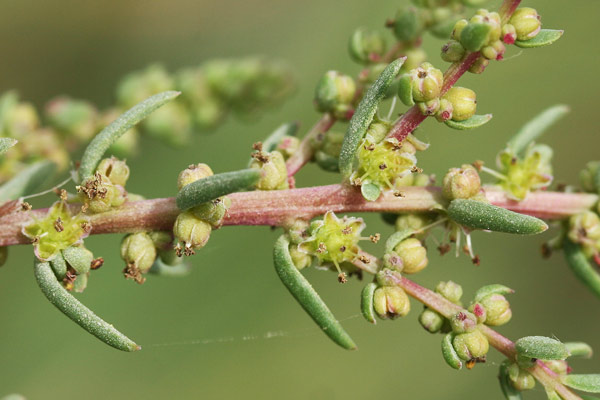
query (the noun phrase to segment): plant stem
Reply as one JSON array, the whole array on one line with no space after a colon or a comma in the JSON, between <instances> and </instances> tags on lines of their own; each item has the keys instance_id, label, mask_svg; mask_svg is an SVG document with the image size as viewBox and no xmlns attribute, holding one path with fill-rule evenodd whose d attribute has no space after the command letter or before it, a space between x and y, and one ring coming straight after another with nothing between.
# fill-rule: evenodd
<instances>
[{"instance_id":1,"label":"plant stem","mask_svg":"<svg viewBox=\"0 0 600 400\"><path fill-rule=\"evenodd\" d=\"M326 132L335 124L336 120L332 115L327 113L322 116L302 140L298 149L287 161L286 165L288 173L288 177L295 175L302 167L312 159L314 151L314 142L319 140L319 136Z\"/></svg>"},{"instance_id":2,"label":"plant stem","mask_svg":"<svg viewBox=\"0 0 600 400\"><path fill-rule=\"evenodd\" d=\"M414 298L433 310L448 318L461 311L465 311L459 306L449 301L440 295L404 277L398 278L395 274L391 274L387 277L392 278L395 284L403 288L407 294ZM527 370L545 387L555 391L565 400L581 400L581 398L572 392L560 382L560 377L546 366L544 363L538 360L534 366ZM487 338L491 346L495 348L509 359L515 361L517 355L514 342L489 327L484 325L480 325L479 329Z\"/></svg>"},{"instance_id":3,"label":"plant stem","mask_svg":"<svg viewBox=\"0 0 600 400\"><path fill-rule=\"evenodd\" d=\"M403 197L397 197L391 192L384 193L377 201L371 202L365 200L357 188L339 184L333 185L274 191L258 191L234 193L230 195L231 205L224 220L224 225L257 225L280 226L296 218L308 219L324 214L328 211L339 213L364 212L390 212L394 213L427 212L443 209L446 204L439 187L407 187L399 189ZM92 226L92 234L138 232L136 231L170 230L179 212L174 198L160 198L127 203L115 210L90 216L89 221ZM526 199L520 202L508 199L503 192L492 187L485 187L485 194L492 204L517 212L547 219L559 219L588 210L596 204L599 196L592 194L584 194L549 192L534 192L529 194ZM5 246L30 243L30 240L21 234L22 227L34 219L43 217L48 209L39 209L30 211L16 211L0 217L0 246ZM78 212L80 205L70 205L72 212Z\"/></svg>"},{"instance_id":4,"label":"plant stem","mask_svg":"<svg viewBox=\"0 0 600 400\"><path fill-rule=\"evenodd\" d=\"M421 124L427 117L419 111L417 104L407 111L393 127L388 134L388 137L396 139L401 142ZM461 61L451 64L444 74L444 83L439 97L443 96L473 64L480 56L479 52L468 53ZM518 6L521 0L505 0L499 10L499 13L503 21L506 22Z\"/></svg>"}]
</instances>

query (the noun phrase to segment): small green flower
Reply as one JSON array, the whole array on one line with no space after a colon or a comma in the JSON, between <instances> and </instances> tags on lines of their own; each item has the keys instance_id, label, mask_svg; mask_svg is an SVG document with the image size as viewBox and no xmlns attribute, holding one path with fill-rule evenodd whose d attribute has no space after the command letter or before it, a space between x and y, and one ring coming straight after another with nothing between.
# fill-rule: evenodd
<instances>
[{"instance_id":1,"label":"small green flower","mask_svg":"<svg viewBox=\"0 0 600 400\"><path fill-rule=\"evenodd\" d=\"M376 289L373 295L373 304L375 311L381 319L385 319L406 316L410 310L410 301L408 296L404 290L397 286L384 286Z\"/></svg>"},{"instance_id":2,"label":"small green flower","mask_svg":"<svg viewBox=\"0 0 600 400\"><path fill-rule=\"evenodd\" d=\"M541 18L535 9L527 7L518 8L513 14L509 22L516 29L517 40L524 41L531 39L537 35L541 29Z\"/></svg>"},{"instance_id":3,"label":"small green flower","mask_svg":"<svg viewBox=\"0 0 600 400\"><path fill-rule=\"evenodd\" d=\"M33 241L35 256L42 261L46 261L50 260L59 252L75 244L81 243L84 238L88 236L89 232L88 224L86 218L80 214L73 215L62 201L53 204L44 218L36 219L30 224L23 228L22 233Z\"/></svg>"},{"instance_id":4,"label":"small green flower","mask_svg":"<svg viewBox=\"0 0 600 400\"><path fill-rule=\"evenodd\" d=\"M517 200L523 200L531 190L537 190L547 188L553 181L551 161L552 155L552 149L544 145L534 145L529 147L522 159L508 149L504 150L498 155L497 162L499 168L504 176L499 183L509 196Z\"/></svg>"}]
</instances>

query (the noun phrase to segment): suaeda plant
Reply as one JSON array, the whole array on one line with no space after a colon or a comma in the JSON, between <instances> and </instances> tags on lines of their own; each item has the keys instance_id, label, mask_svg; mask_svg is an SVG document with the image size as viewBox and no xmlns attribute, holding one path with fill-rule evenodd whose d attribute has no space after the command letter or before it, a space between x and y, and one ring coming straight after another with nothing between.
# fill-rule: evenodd
<instances>
[{"instance_id":1,"label":"suaeda plant","mask_svg":"<svg viewBox=\"0 0 600 400\"><path fill-rule=\"evenodd\" d=\"M216 125L230 111L243 117L254 117L264 108L278 102L292 90L291 78L285 65L263 59L219 60L171 75L158 65L129 76L118 86L118 106L101 114L88 102L58 97L46 106L43 128L34 108L9 92L0 99L0 226L0 263L6 263L9 245L28 244L34 248L34 276L44 295L63 313L106 344L124 351L141 350L140 346L80 303L72 293L85 290L90 275L104 263L83 245L91 234L125 233L120 250L124 276L142 285L147 274L184 275L190 271L185 259L206 246L213 231L225 226L260 225L282 228L273 250L274 267L281 281L324 333L343 349L356 350L356 344L301 272L310 267L333 271L341 284L353 276L373 275L358 297L362 314L369 323L406 316L411 310L410 296L425 305L417 320L429 333L441 333L441 356L452 369L469 369L484 361L491 346L507 357L499 369L500 387L506 399L518 399L539 381L550 399L590 399L571 390L600 393L600 375L573 373L568 357L592 357L591 346L581 342L564 342L544 336L526 336L513 342L493 329L509 322L513 314L507 297L515 291L495 282L478 289L471 300L463 299L463 287L452 281L441 282L431 291L406 277L428 267L428 240L442 253L464 254L475 264L482 262L473 249L472 233L478 230L523 235L540 234L548 229L548 221L558 226L560 233L544 245L545 253L562 249L567 263L583 284L600 297L600 219L597 208L600 191L600 162L590 162L581 173L581 187L563 186L552 192L552 148L538 142L544 131L570 111L564 104L550 107L523 126L498 154L496 170L477 160L449 169L439 184L417 164L417 154L429 147L414 131L429 116L455 130L475 129L491 121L492 114L478 114L475 91L455 85L465 72L480 74L494 61L503 59L508 45L528 49L552 45L564 32L541 28L541 17L535 9L520 6L521 0L505 0L497 11L478 9L485 0L413 0L386 23L396 40L389 48L382 33L365 28L356 29L349 41L349 54L362 68L356 79L339 71L327 71L316 85L314 104L322 116L302 138L297 138L298 124L284 123L252 148L239 170L217 173L204 163L189 165L177 178L178 193L172 198L146 199L125 189L131 170L120 157L136 150L139 131L174 145L184 143L191 131ZM340 176L340 184L296 189L294 175L309 161ZM48 208L33 210L27 200L52 177L55 169L70 170L68 179L51 189L60 198ZM445 72L428 62L420 45L425 31L447 40L441 50L443 60L451 64ZM347 215L354 212L375 212L396 229L387 239L368 229L363 219ZM376 242L382 255L376 256L361 249L360 241ZM490 174L493 181L485 186L481 183L480 172ZM398 100L409 108L396 117ZM441 244L430 233L442 230ZM80 161L69 163L69 151ZM381 106L391 100L389 113ZM75 151L85 145L82 155Z\"/></svg>"}]
</instances>

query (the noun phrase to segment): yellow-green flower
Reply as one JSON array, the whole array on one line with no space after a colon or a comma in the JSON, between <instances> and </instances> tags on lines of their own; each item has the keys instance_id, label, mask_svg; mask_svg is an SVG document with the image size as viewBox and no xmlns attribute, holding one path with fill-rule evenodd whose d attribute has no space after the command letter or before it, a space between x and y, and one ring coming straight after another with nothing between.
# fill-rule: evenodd
<instances>
[{"instance_id":1,"label":"yellow-green flower","mask_svg":"<svg viewBox=\"0 0 600 400\"><path fill-rule=\"evenodd\" d=\"M522 159L508 149L500 153L497 160L500 171L504 176L499 183L509 196L517 200L523 200L530 191L542 189L550 185L553 179L551 162L552 150L548 146L542 145L529 146L529 148Z\"/></svg>"}]
</instances>

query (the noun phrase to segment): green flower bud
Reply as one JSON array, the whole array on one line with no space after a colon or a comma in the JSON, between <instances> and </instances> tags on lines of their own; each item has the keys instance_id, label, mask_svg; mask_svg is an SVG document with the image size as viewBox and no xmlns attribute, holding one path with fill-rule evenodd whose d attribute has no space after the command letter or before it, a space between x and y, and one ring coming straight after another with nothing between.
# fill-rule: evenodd
<instances>
[{"instance_id":1,"label":"green flower bud","mask_svg":"<svg viewBox=\"0 0 600 400\"><path fill-rule=\"evenodd\" d=\"M486 310L486 317L485 324L491 326L498 326L506 324L512 318L512 311L509 303L503 295L497 294L493 294L485 297L480 301L481 306Z\"/></svg>"},{"instance_id":2,"label":"green flower bud","mask_svg":"<svg viewBox=\"0 0 600 400\"><path fill-rule=\"evenodd\" d=\"M174 88L174 82L162 65L151 65L143 70L134 72L127 75L119 84L117 90L117 98L119 103L124 109L128 109L139 103L152 95L165 91L170 90Z\"/></svg>"},{"instance_id":3,"label":"green flower bud","mask_svg":"<svg viewBox=\"0 0 600 400\"><path fill-rule=\"evenodd\" d=\"M114 157L106 158L101 161L95 171L104 176L105 176L109 179L111 183L118 185L125 186L127 181L129 177L130 171L125 161L122 161Z\"/></svg>"},{"instance_id":4,"label":"green flower bud","mask_svg":"<svg viewBox=\"0 0 600 400\"><path fill-rule=\"evenodd\" d=\"M349 42L349 53L353 60L359 63L367 64L380 59L386 51L386 45L384 37L380 33L362 28L358 28L352 35Z\"/></svg>"},{"instance_id":5,"label":"green flower bud","mask_svg":"<svg viewBox=\"0 0 600 400\"><path fill-rule=\"evenodd\" d=\"M569 367L567 361L563 360L545 360L544 363L548 368L557 374L562 376L566 375L569 371Z\"/></svg>"},{"instance_id":6,"label":"green flower bud","mask_svg":"<svg viewBox=\"0 0 600 400\"><path fill-rule=\"evenodd\" d=\"M475 92L467 88L455 86L449 89L443 97L446 100L452 105L452 112L451 119L455 121L463 121L469 119L475 114L477 102Z\"/></svg>"},{"instance_id":7,"label":"green flower bud","mask_svg":"<svg viewBox=\"0 0 600 400\"><path fill-rule=\"evenodd\" d=\"M460 61L464 57L465 51L464 47L457 40L451 40L442 47L441 56L444 61L451 62L456 62Z\"/></svg>"},{"instance_id":8,"label":"green flower bud","mask_svg":"<svg viewBox=\"0 0 600 400\"><path fill-rule=\"evenodd\" d=\"M472 165L465 164L458 168L451 168L444 177L442 186L444 196L449 200L460 199L467 199L477 195L481 188L481 183L479 175L477 171Z\"/></svg>"},{"instance_id":9,"label":"green flower bud","mask_svg":"<svg viewBox=\"0 0 600 400\"><path fill-rule=\"evenodd\" d=\"M439 294L445 298L453 303L458 304L460 303L460 299L463 295L463 291L462 286L452 281L448 281L446 282L442 281L438 283L434 291Z\"/></svg>"},{"instance_id":10,"label":"green flower bud","mask_svg":"<svg viewBox=\"0 0 600 400\"><path fill-rule=\"evenodd\" d=\"M399 255L395 252L390 252L392 253L388 253L383 256L383 264L384 268L390 269L392 270L401 272L403 268L403 265L402 260Z\"/></svg>"},{"instance_id":11,"label":"green flower bud","mask_svg":"<svg viewBox=\"0 0 600 400\"><path fill-rule=\"evenodd\" d=\"M438 121L441 122L447 121L452 119L453 115L453 106L451 102L445 98L440 99L440 106L435 116Z\"/></svg>"},{"instance_id":12,"label":"green flower bud","mask_svg":"<svg viewBox=\"0 0 600 400\"><path fill-rule=\"evenodd\" d=\"M586 212L571 216L569 220L569 225L568 236L571 241L575 243L580 243L584 246L584 250L589 257L592 253L597 252L597 247L596 242L600 241L600 217L594 211L584 211Z\"/></svg>"},{"instance_id":13,"label":"green flower bud","mask_svg":"<svg viewBox=\"0 0 600 400\"><path fill-rule=\"evenodd\" d=\"M384 319L400 317L406 316L410 310L410 302L408 296L403 289L397 286L384 286L376 289L373 295L373 304L375 311L380 318Z\"/></svg>"},{"instance_id":14,"label":"green flower bud","mask_svg":"<svg viewBox=\"0 0 600 400\"><path fill-rule=\"evenodd\" d=\"M509 23L514 26L517 36L517 40L524 41L531 39L537 35L541 29L541 18L535 9L527 7L523 7L516 10L511 17Z\"/></svg>"},{"instance_id":15,"label":"green flower bud","mask_svg":"<svg viewBox=\"0 0 600 400\"><path fill-rule=\"evenodd\" d=\"M406 73L412 70L417 68L426 61L427 57L426 52L422 48L418 47L419 48L414 48L406 50L404 54L406 58L401 68L400 73Z\"/></svg>"},{"instance_id":16,"label":"green flower bud","mask_svg":"<svg viewBox=\"0 0 600 400\"><path fill-rule=\"evenodd\" d=\"M0 267L4 265L5 264L8 257L8 247L0 247Z\"/></svg>"},{"instance_id":17,"label":"green flower bud","mask_svg":"<svg viewBox=\"0 0 600 400\"><path fill-rule=\"evenodd\" d=\"M93 253L85 247L81 246L70 246L62 251L62 255L67 265L73 269L77 275L87 274L90 270L91 264L94 259Z\"/></svg>"},{"instance_id":18,"label":"green flower bud","mask_svg":"<svg viewBox=\"0 0 600 400\"><path fill-rule=\"evenodd\" d=\"M600 183L600 176L599 172L600 166L600 161L593 161L587 163L585 169L581 171L579 175L582 186L585 191L589 192L596 193L600 191L600 187L598 186Z\"/></svg>"},{"instance_id":19,"label":"green flower bud","mask_svg":"<svg viewBox=\"0 0 600 400\"><path fill-rule=\"evenodd\" d=\"M261 170L261 177L256 186L258 190L274 190L285 189L288 187L287 172L285 161L281 153L274 151L269 153L257 152L253 154L254 159L252 161L250 167Z\"/></svg>"},{"instance_id":20,"label":"green flower bud","mask_svg":"<svg viewBox=\"0 0 600 400\"><path fill-rule=\"evenodd\" d=\"M381 142L384 139L391 128L392 124L391 123L374 118L374 120L369 126L366 133L370 142L377 143Z\"/></svg>"},{"instance_id":21,"label":"green flower bud","mask_svg":"<svg viewBox=\"0 0 600 400\"><path fill-rule=\"evenodd\" d=\"M460 39L463 29L469 25L469 21L465 19L460 19L462 20L459 20L455 23L454 28L451 34L451 39L460 42Z\"/></svg>"},{"instance_id":22,"label":"green flower bud","mask_svg":"<svg viewBox=\"0 0 600 400\"><path fill-rule=\"evenodd\" d=\"M425 308L422 312L419 317L419 322L425 329L431 333L436 333L440 331L444 323L444 319L441 315L434 311L427 308Z\"/></svg>"},{"instance_id":23,"label":"green flower bud","mask_svg":"<svg viewBox=\"0 0 600 400\"><path fill-rule=\"evenodd\" d=\"M420 187L424 187L433 185L435 182L435 178L433 175L429 175L421 173L416 173L418 174L414 174L414 177L413 186Z\"/></svg>"},{"instance_id":24,"label":"green flower bud","mask_svg":"<svg viewBox=\"0 0 600 400\"><path fill-rule=\"evenodd\" d=\"M502 41L498 40L485 47L481 50L481 54L488 60L502 60L506 49Z\"/></svg>"},{"instance_id":25,"label":"green flower bud","mask_svg":"<svg viewBox=\"0 0 600 400\"><path fill-rule=\"evenodd\" d=\"M501 38L504 43L510 45L515 43L517 36L516 30L514 26L510 24L503 24L502 29Z\"/></svg>"},{"instance_id":26,"label":"green flower bud","mask_svg":"<svg viewBox=\"0 0 600 400\"><path fill-rule=\"evenodd\" d=\"M515 362L508 367L508 373L509 379L511 383L516 389L520 391L529 390L534 388L536 383L535 379L529 372L525 370L520 368Z\"/></svg>"},{"instance_id":27,"label":"green flower bud","mask_svg":"<svg viewBox=\"0 0 600 400\"><path fill-rule=\"evenodd\" d=\"M421 66L409 72L411 78L411 82L413 99L417 102L422 102L432 100L439 97L443 83L443 73L438 69L434 68L432 64L428 63L423 63Z\"/></svg>"},{"instance_id":28,"label":"green flower bud","mask_svg":"<svg viewBox=\"0 0 600 400\"><path fill-rule=\"evenodd\" d=\"M485 57L481 56L473 63L469 69L469 72L476 74L480 74L483 73L489 64L489 60Z\"/></svg>"},{"instance_id":29,"label":"green flower bud","mask_svg":"<svg viewBox=\"0 0 600 400\"><path fill-rule=\"evenodd\" d=\"M173 102L161 107L154 111L143 120L142 124L144 131L153 137L162 141L168 145L176 147L181 146L189 142L191 134L191 118L189 113L185 107L181 103Z\"/></svg>"},{"instance_id":30,"label":"green flower bud","mask_svg":"<svg viewBox=\"0 0 600 400\"><path fill-rule=\"evenodd\" d=\"M87 142L97 131L97 123L98 115L97 111L93 105L85 101L71 99L67 97L59 97L50 101L46 106L45 113L50 125L64 135L74 138L79 142Z\"/></svg>"},{"instance_id":31,"label":"green flower bud","mask_svg":"<svg viewBox=\"0 0 600 400\"><path fill-rule=\"evenodd\" d=\"M210 237L212 229L211 225L207 222L196 217L190 211L179 214L175 222L173 229L173 234L178 241L183 242L183 254L188 255L194 254L194 250L204 247ZM178 253L182 253L180 247L178 247Z\"/></svg>"},{"instance_id":32,"label":"green flower bud","mask_svg":"<svg viewBox=\"0 0 600 400\"><path fill-rule=\"evenodd\" d=\"M483 305L479 303L474 303L469 307L469 311L476 317L478 325L486 322L487 316L487 312Z\"/></svg>"},{"instance_id":33,"label":"green flower bud","mask_svg":"<svg viewBox=\"0 0 600 400\"><path fill-rule=\"evenodd\" d=\"M202 179L213 175L213 171L208 165L203 163L198 164L189 166L184 170L180 172L177 183L180 190L185 186L200 179Z\"/></svg>"},{"instance_id":34,"label":"green flower bud","mask_svg":"<svg viewBox=\"0 0 600 400\"><path fill-rule=\"evenodd\" d=\"M227 197L221 197L194 207L189 210L196 218L201 219L209 223L215 229L219 228L222 224L222 222L231 203L230 199Z\"/></svg>"},{"instance_id":35,"label":"green flower bud","mask_svg":"<svg viewBox=\"0 0 600 400\"><path fill-rule=\"evenodd\" d=\"M400 214L395 221L395 229L399 232L405 230L409 230L416 231L421 229L431 223L431 219L429 215L425 214ZM422 232L420 235L423 236ZM419 237L419 235L416 236Z\"/></svg>"},{"instance_id":36,"label":"green flower bud","mask_svg":"<svg viewBox=\"0 0 600 400\"><path fill-rule=\"evenodd\" d=\"M450 318L450 322L453 332L459 334L470 332L472 332L476 329L477 323L477 317L469 312L465 312L461 311Z\"/></svg>"},{"instance_id":37,"label":"green flower bud","mask_svg":"<svg viewBox=\"0 0 600 400\"><path fill-rule=\"evenodd\" d=\"M354 98L356 91L356 86L352 77L340 73L336 71L328 71L319 81L316 88L314 101L318 111L331 113L338 118L347 118L348 114L352 107L351 104Z\"/></svg>"},{"instance_id":38,"label":"green flower bud","mask_svg":"<svg viewBox=\"0 0 600 400\"><path fill-rule=\"evenodd\" d=\"M3 128L5 132L9 136L20 140L35 131L39 126L39 117L35 108L31 103L18 103L9 109L3 117Z\"/></svg>"},{"instance_id":39,"label":"green flower bud","mask_svg":"<svg viewBox=\"0 0 600 400\"><path fill-rule=\"evenodd\" d=\"M396 37L400 41L411 41L417 39L421 34L425 26L425 17L421 10L415 7L407 6L399 9L394 20L390 24Z\"/></svg>"},{"instance_id":40,"label":"green flower bud","mask_svg":"<svg viewBox=\"0 0 600 400\"><path fill-rule=\"evenodd\" d=\"M152 240L148 234L143 232L126 235L121 244L121 258L129 265L133 266L143 273L147 272L151 267L157 257L156 249Z\"/></svg>"},{"instance_id":41,"label":"green flower bud","mask_svg":"<svg viewBox=\"0 0 600 400\"><path fill-rule=\"evenodd\" d=\"M477 329L473 331L456 335L453 341L453 346L460 358L466 361L481 359L489 352L489 343L486 337Z\"/></svg>"},{"instance_id":42,"label":"green flower bud","mask_svg":"<svg viewBox=\"0 0 600 400\"><path fill-rule=\"evenodd\" d=\"M289 136L287 135L281 138L281 139L275 148L275 150L279 152L283 155L285 160L286 160L299 150L300 143L300 139L294 136Z\"/></svg>"},{"instance_id":43,"label":"green flower bud","mask_svg":"<svg viewBox=\"0 0 600 400\"><path fill-rule=\"evenodd\" d=\"M312 261L312 257L304 252L300 251L297 245L291 244L289 247L289 252L292 260L297 269L301 270L311 265Z\"/></svg>"},{"instance_id":44,"label":"green flower bud","mask_svg":"<svg viewBox=\"0 0 600 400\"><path fill-rule=\"evenodd\" d=\"M127 197L127 193L121 185L115 185L106 177L96 172L94 176L86 181L81 185L77 187L79 197L84 204L84 208L93 213L100 213L105 212L122 205L125 201Z\"/></svg>"},{"instance_id":45,"label":"green flower bud","mask_svg":"<svg viewBox=\"0 0 600 400\"><path fill-rule=\"evenodd\" d=\"M440 99L436 98L435 99L425 102L418 102L417 104L421 113L424 115L429 116L435 115L439 110L440 108Z\"/></svg>"},{"instance_id":46,"label":"green flower bud","mask_svg":"<svg viewBox=\"0 0 600 400\"><path fill-rule=\"evenodd\" d=\"M427 251L419 240L415 238L410 238L404 240L397 245L394 250L399 256L401 258L403 267L402 272L409 274L417 273L426 267L428 263Z\"/></svg>"}]
</instances>

